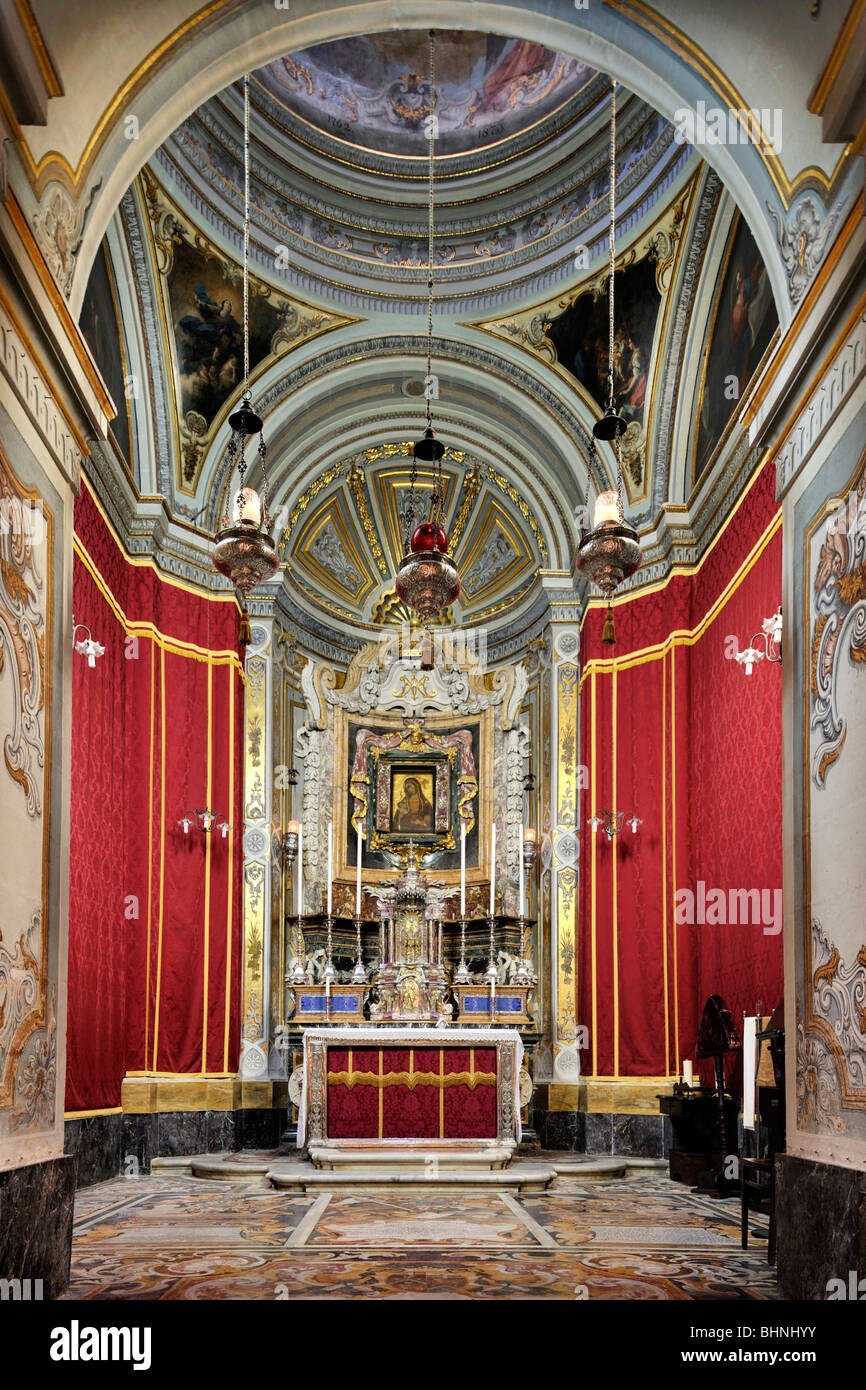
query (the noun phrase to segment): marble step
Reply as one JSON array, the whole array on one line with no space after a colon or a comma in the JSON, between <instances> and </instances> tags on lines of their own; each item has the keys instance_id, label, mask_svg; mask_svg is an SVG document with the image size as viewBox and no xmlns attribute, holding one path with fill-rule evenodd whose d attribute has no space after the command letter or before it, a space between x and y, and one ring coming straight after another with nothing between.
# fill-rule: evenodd
<instances>
[{"instance_id":1,"label":"marble step","mask_svg":"<svg viewBox=\"0 0 866 1390\"><path fill-rule=\"evenodd\" d=\"M456 1168L465 1171L490 1171L503 1169L512 1162L513 1147L500 1145L439 1148L431 1141L430 1149L385 1149L381 1147L342 1149L329 1146L311 1145L309 1151L309 1158L315 1168L337 1172L349 1170L357 1171L388 1170L399 1172L414 1170L424 1174L432 1165L439 1172Z\"/></svg>"},{"instance_id":2,"label":"marble step","mask_svg":"<svg viewBox=\"0 0 866 1390\"><path fill-rule=\"evenodd\" d=\"M310 1164L302 1168L283 1168L275 1164L267 1174L268 1183L279 1190L309 1193L336 1190L359 1192L374 1191L393 1185L422 1189L427 1191L457 1189L484 1191L540 1192L546 1190L555 1178L555 1170L550 1164L522 1163L491 1171L453 1166L440 1170L436 1179L423 1170L398 1171L389 1167L376 1168L370 1165L354 1169L346 1167L337 1171L314 1169Z\"/></svg>"}]
</instances>

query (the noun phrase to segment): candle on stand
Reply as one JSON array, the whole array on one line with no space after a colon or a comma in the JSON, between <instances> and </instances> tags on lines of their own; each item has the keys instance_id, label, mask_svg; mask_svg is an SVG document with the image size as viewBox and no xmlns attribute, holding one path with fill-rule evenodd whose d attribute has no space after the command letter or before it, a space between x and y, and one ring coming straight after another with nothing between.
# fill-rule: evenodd
<instances>
[{"instance_id":1,"label":"candle on stand","mask_svg":"<svg viewBox=\"0 0 866 1390\"><path fill-rule=\"evenodd\" d=\"M525 879L523 847L524 837L524 829L522 824L521 829L519 853L519 917L524 918L525 892Z\"/></svg>"},{"instance_id":2,"label":"candle on stand","mask_svg":"<svg viewBox=\"0 0 866 1390\"><path fill-rule=\"evenodd\" d=\"M328 829L328 857L327 880L327 915L330 917L332 913L332 855L333 827L332 822L329 822Z\"/></svg>"},{"instance_id":3,"label":"candle on stand","mask_svg":"<svg viewBox=\"0 0 866 1390\"><path fill-rule=\"evenodd\" d=\"M683 1073L684 1081L690 1088L693 1084L693 1065L691 1060L683 1060Z\"/></svg>"},{"instance_id":4,"label":"candle on stand","mask_svg":"<svg viewBox=\"0 0 866 1390\"><path fill-rule=\"evenodd\" d=\"M462 820L461 827L461 857L460 861L461 869L461 918L465 918L466 908L466 864L465 857L466 823Z\"/></svg>"},{"instance_id":5,"label":"candle on stand","mask_svg":"<svg viewBox=\"0 0 866 1390\"><path fill-rule=\"evenodd\" d=\"M494 820L491 829L491 840L490 891L490 902L489 911L491 918L494 914L495 908L495 867L496 845L496 824Z\"/></svg>"},{"instance_id":6,"label":"candle on stand","mask_svg":"<svg viewBox=\"0 0 866 1390\"><path fill-rule=\"evenodd\" d=\"M356 916L360 917L361 911L362 885L361 886L363 830L360 823L357 829L357 871L356 894Z\"/></svg>"},{"instance_id":7,"label":"candle on stand","mask_svg":"<svg viewBox=\"0 0 866 1390\"><path fill-rule=\"evenodd\" d=\"M303 826L300 822L298 830L298 877L296 898L297 900L297 914L299 918L303 915Z\"/></svg>"}]
</instances>

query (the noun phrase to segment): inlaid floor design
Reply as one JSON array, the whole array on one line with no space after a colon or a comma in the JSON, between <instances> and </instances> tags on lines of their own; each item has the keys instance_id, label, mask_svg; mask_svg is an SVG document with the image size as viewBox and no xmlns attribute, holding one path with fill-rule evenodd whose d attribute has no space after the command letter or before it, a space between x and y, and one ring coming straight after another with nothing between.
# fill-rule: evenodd
<instances>
[{"instance_id":1,"label":"inlaid floor design","mask_svg":"<svg viewBox=\"0 0 866 1390\"><path fill-rule=\"evenodd\" d=\"M766 1265L766 1239L752 1236L748 1252L740 1249L738 1202L700 1196L662 1177L596 1183L567 1180L544 1194L519 1196L498 1192L437 1192L435 1186L409 1192L369 1193L331 1192L316 1196L287 1195L252 1182L213 1182L185 1176L119 1178L78 1193L69 1299L578 1299L659 1300L777 1298L775 1271ZM765 1232L765 1219L755 1214L750 1225Z\"/></svg>"}]
</instances>

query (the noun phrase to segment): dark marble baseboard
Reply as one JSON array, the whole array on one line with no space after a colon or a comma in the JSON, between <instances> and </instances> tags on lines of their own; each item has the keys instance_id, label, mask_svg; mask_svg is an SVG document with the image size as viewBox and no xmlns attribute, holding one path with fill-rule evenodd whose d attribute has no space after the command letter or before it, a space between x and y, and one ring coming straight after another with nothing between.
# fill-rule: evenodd
<instances>
[{"instance_id":1,"label":"dark marble baseboard","mask_svg":"<svg viewBox=\"0 0 866 1390\"><path fill-rule=\"evenodd\" d=\"M670 1126L667 1117L659 1115L604 1113L577 1111L548 1111L536 1109L532 1115L542 1149L572 1151L589 1154L657 1158L667 1157L670 1147Z\"/></svg>"},{"instance_id":2,"label":"dark marble baseboard","mask_svg":"<svg viewBox=\"0 0 866 1390\"><path fill-rule=\"evenodd\" d=\"M146 1114L116 1114L68 1120L65 1127L65 1151L78 1157L78 1186L83 1187L121 1175L131 1176L150 1172L152 1158L251 1149L276 1149L286 1126L285 1108L271 1109L241 1109L233 1111L165 1112Z\"/></svg>"},{"instance_id":3,"label":"dark marble baseboard","mask_svg":"<svg viewBox=\"0 0 866 1390\"><path fill-rule=\"evenodd\" d=\"M65 1292L69 1282L76 1161L70 1154L55 1159L0 1172L0 1279L30 1281L20 1292L28 1292L31 1298L55 1299ZM41 1281L41 1289L34 1281Z\"/></svg>"},{"instance_id":4,"label":"dark marble baseboard","mask_svg":"<svg viewBox=\"0 0 866 1390\"><path fill-rule=\"evenodd\" d=\"M831 1286L830 1280L842 1280L847 1291L854 1271L854 1285L866 1279L866 1172L783 1154L776 1157L777 1264L780 1290L785 1298L795 1300L826 1300L831 1289L838 1293L839 1285ZM859 1296L863 1298L866 1291L865 1285Z\"/></svg>"},{"instance_id":5,"label":"dark marble baseboard","mask_svg":"<svg viewBox=\"0 0 866 1390\"><path fill-rule=\"evenodd\" d=\"M123 1114L117 1113L69 1120L65 1121L64 1153L78 1157L76 1187L85 1187L117 1176L122 1170L123 1147L122 1142Z\"/></svg>"}]
</instances>

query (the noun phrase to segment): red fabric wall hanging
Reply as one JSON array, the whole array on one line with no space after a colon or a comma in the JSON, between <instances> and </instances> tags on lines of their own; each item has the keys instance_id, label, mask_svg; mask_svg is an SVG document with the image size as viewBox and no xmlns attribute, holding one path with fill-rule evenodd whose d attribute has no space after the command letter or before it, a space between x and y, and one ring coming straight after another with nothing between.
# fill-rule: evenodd
<instances>
[{"instance_id":1,"label":"red fabric wall hanging","mask_svg":"<svg viewBox=\"0 0 866 1390\"><path fill-rule=\"evenodd\" d=\"M756 925L679 924L675 915L676 890L705 888L769 890L769 904L781 886L781 667L759 663L750 677L725 651L744 647L781 600L781 529L773 466L768 463L750 484L699 569L615 605L616 647L601 645L604 606L590 607L582 629L581 757L595 783L595 805L589 790L580 797L581 860L578 931L577 1018L589 1031L589 1047L582 1055L583 1074L601 1076L676 1075L683 1058L692 1058L702 1004L710 993L721 993L737 1021L760 1000L768 1013L782 997L782 938ZM627 826L613 841L586 826L588 817L606 808L634 812L644 821L635 835Z\"/></svg>"},{"instance_id":2,"label":"red fabric wall hanging","mask_svg":"<svg viewBox=\"0 0 866 1390\"><path fill-rule=\"evenodd\" d=\"M161 577L151 564L129 561L86 484L75 506L74 613L107 649L92 670L79 655L73 663L69 982L66 1109L72 1111L117 1107L124 1074L145 1071L175 1074L232 1074L237 1066L240 958L243 693L236 603L207 598ZM207 805L222 812L234 828L228 838L195 830L185 837L177 821L185 812Z\"/></svg>"}]
</instances>

